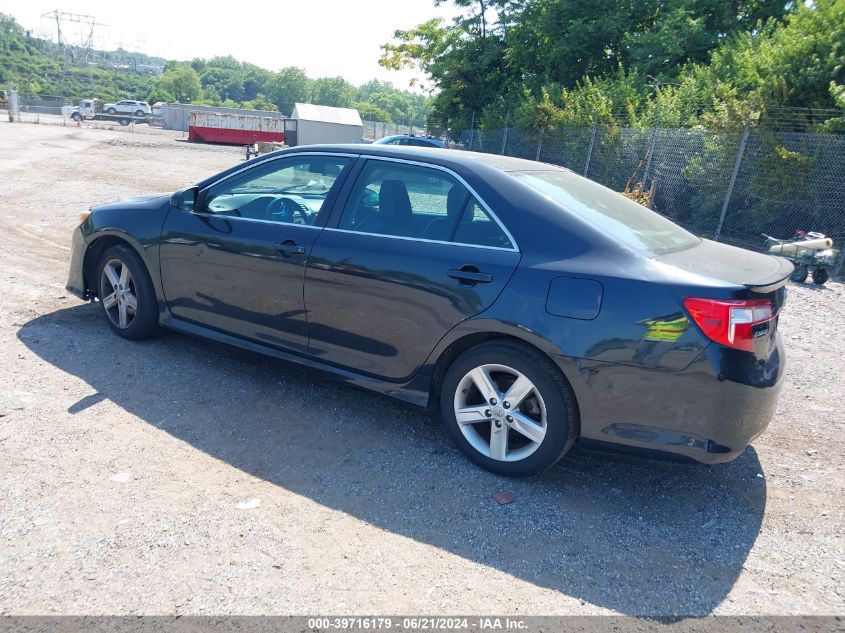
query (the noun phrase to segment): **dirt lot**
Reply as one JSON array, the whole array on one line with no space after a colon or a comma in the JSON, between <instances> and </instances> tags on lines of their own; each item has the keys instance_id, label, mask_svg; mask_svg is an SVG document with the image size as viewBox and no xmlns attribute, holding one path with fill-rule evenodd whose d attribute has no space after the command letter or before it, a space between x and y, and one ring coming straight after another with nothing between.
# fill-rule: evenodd
<instances>
[{"instance_id":1,"label":"dirt lot","mask_svg":"<svg viewBox=\"0 0 845 633\"><path fill-rule=\"evenodd\" d=\"M845 286L835 282L821 288L793 284L781 324L789 355L788 374L778 413L767 432L733 464L711 467L573 454L542 477L516 481L500 479L470 465L423 414L399 403L333 383L298 368L172 333L138 345L111 335L95 306L81 303L64 291L71 229L89 205L132 195L174 190L240 160L240 149L179 143L173 136L0 122L0 161L4 194L0 217L0 381L0 614L371 613L622 614L845 614L845 414ZM499 507L490 497L496 490L513 492L516 502Z\"/></svg>"}]
</instances>

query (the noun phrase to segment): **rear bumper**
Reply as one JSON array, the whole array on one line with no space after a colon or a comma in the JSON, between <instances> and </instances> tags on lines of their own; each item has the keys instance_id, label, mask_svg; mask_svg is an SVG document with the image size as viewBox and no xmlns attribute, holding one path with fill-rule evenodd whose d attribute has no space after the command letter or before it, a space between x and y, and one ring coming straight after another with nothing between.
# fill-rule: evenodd
<instances>
[{"instance_id":1,"label":"rear bumper","mask_svg":"<svg viewBox=\"0 0 845 633\"><path fill-rule=\"evenodd\" d=\"M714 344L705 349L687 369L676 372L652 370L640 367L602 364L591 361L575 362L575 372L571 361L558 360L558 364L570 380L575 391L581 416L581 446L585 449L608 450L670 456L708 464L725 463L735 458L765 430L774 414L781 385L785 359L782 341L776 335L774 347L765 365L756 364L750 355L734 352Z\"/></svg>"}]
</instances>

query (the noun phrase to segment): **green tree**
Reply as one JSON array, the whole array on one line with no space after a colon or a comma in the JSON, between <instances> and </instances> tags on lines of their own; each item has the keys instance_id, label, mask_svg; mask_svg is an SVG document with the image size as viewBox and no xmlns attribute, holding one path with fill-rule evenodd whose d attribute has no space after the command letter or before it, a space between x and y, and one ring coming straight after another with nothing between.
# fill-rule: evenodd
<instances>
[{"instance_id":1,"label":"green tree","mask_svg":"<svg viewBox=\"0 0 845 633\"><path fill-rule=\"evenodd\" d=\"M362 119L393 124L394 120L390 113L368 102L358 102L355 106L359 113Z\"/></svg>"},{"instance_id":2,"label":"green tree","mask_svg":"<svg viewBox=\"0 0 845 633\"><path fill-rule=\"evenodd\" d=\"M530 102L563 108L567 91L579 91L590 79L590 92L598 89L629 95L631 83L641 106L654 96L654 87L678 82L690 64L706 64L713 51L729 45L743 33L756 37L762 21L777 25L782 18L801 9L814 10L801 3L771 0L592 0L452 0L464 12L449 25L433 19L407 31L396 31L393 41L383 45L380 63L388 68L416 67L428 75L435 87L431 118L433 123L456 131L474 119L499 124L519 109L524 121L526 112L522 106ZM618 90L605 81L614 77L622 81ZM628 102L616 102L615 107L630 110ZM494 8L496 19L492 25L487 12ZM819 0L817 6L841 0Z\"/></svg>"},{"instance_id":3,"label":"green tree","mask_svg":"<svg viewBox=\"0 0 845 633\"><path fill-rule=\"evenodd\" d=\"M297 102L310 102L313 91L313 82L302 69L294 67L286 67L274 75L269 81L267 92L269 100L278 107L281 112L290 113Z\"/></svg>"},{"instance_id":4,"label":"green tree","mask_svg":"<svg viewBox=\"0 0 845 633\"><path fill-rule=\"evenodd\" d=\"M231 99L238 102L244 98L244 78L241 69L223 68L208 64L199 76L201 84L204 89L212 89L224 99Z\"/></svg>"},{"instance_id":5,"label":"green tree","mask_svg":"<svg viewBox=\"0 0 845 633\"><path fill-rule=\"evenodd\" d=\"M352 107L357 91L355 87L340 76L336 77L325 77L314 80L312 101L317 104L338 107Z\"/></svg>"},{"instance_id":6,"label":"green tree","mask_svg":"<svg viewBox=\"0 0 845 633\"><path fill-rule=\"evenodd\" d=\"M171 95L175 101L182 103L190 103L200 98L202 93L202 89L199 76L195 70L189 65L185 63L175 63L170 65L163 75L159 79L156 87L163 92Z\"/></svg>"}]
</instances>

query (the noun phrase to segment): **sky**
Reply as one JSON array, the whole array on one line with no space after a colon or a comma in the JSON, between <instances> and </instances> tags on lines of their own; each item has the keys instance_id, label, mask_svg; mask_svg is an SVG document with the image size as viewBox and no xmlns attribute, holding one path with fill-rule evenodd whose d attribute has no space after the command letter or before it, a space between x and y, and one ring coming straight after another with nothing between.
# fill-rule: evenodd
<instances>
[{"instance_id":1,"label":"sky","mask_svg":"<svg viewBox=\"0 0 845 633\"><path fill-rule=\"evenodd\" d=\"M56 11L94 16L98 24L94 29L95 48L114 49L118 47L171 59L189 60L193 58L229 55L274 71L287 66L302 67L311 78L340 75L356 86L375 78L390 81L398 88L407 88L411 79L425 79L417 73L409 71L390 71L379 66L380 45L390 41L395 29L408 29L433 17L449 20L457 13L450 3L436 8L432 0L278 0L274 2L212 3L146 0L141 4L111 0L0 0L0 12L11 14L25 29L33 29L33 35L56 38L55 19L41 16ZM63 34L69 43L80 43L83 33L79 25L63 23Z\"/></svg>"}]
</instances>

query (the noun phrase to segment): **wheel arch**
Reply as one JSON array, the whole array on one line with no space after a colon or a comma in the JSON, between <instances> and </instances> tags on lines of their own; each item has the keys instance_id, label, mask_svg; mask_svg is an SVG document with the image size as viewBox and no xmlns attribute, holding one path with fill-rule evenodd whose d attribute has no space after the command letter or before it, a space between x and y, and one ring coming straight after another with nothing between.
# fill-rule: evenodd
<instances>
[{"instance_id":1,"label":"wheel arch","mask_svg":"<svg viewBox=\"0 0 845 633\"><path fill-rule=\"evenodd\" d=\"M483 343L494 342L510 342L529 349L545 358L557 372L564 382L569 388L572 396L576 423L576 436L580 436L581 416L578 393L571 378L578 374L561 370L558 363L548 349L548 345L541 346L526 338L511 333L492 331L478 331L465 334L456 338L447 344L437 357L431 375L429 389L428 410L433 413L439 409L440 392L443 380L447 371L454 361L463 353Z\"/></svg>"},{"instance_id":2,"label":"wheel arch","mask_svg":"<svg viewBox=\"0 0 845 633\"><path fill-rule=\"evenodd\" d=\"M126 245L133 249L139 256L146 267L149 274L157 291L156 284L143 250L130 238L124 234L110 232L100 234L87 245L83 261L83 278L86 294L90 297L96 296L98 291L96 280L96 266L105 251L113 246Z\"/></svg>"}]
</instances>

